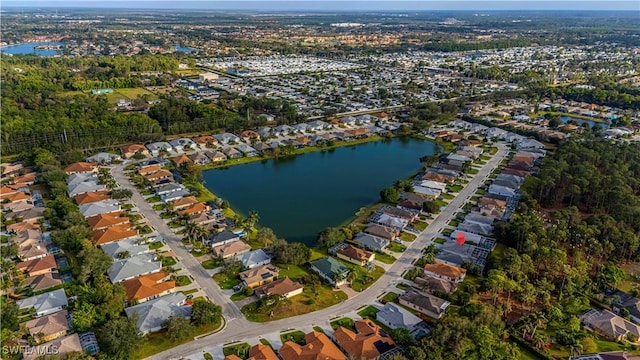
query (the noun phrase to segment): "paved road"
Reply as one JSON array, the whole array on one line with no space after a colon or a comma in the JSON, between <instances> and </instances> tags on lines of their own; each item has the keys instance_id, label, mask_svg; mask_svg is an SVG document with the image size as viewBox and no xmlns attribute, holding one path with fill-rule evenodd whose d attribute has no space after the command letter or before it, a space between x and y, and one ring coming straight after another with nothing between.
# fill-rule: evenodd
<instances>
[{"instance_id":1,"label":"paved road","mask_svg":"<svg viewBox=\"0 0 640 360\"><path fill-rule=\"evenodd\" d=\"M193 277L194 281L212 301L222 307L223 314L228 322L238 317L244 318L238 307L226 296L222 292L217 284L208 273L182 243L180 238L175 234L153 209L151 205L145 201L139 192L126 176L123 172L123 166L119 165L112 168L112 175L121 187L132 191L133 195L132 200L137 206L139 211L164 239L166 243Z\"/></svg>"},{"instance_id":2,"label":"paved road","mask_svg":"<svg viewBox=\"0 0 640 360\"><path fill-rule=\"evenodd\" d=\"M507 147L498 143L498 152L489 160L460 192L416 239L408 245L406 251L399 257L382 277L366 290L355 295L342 303L315 312L294 317L261 324L252 323L242 317L237 317L228 323L226 328L221 332L181 345L150 357L147 359L177 359L201 352L202 349L247 338L258 337L265 334L293 328L298 328L322 323L331 318L351 312L365 305L375 303L377 297L388 289L394 288L395 283L401 279L401 274L411 267L412 262L420 256L423 248L429 245L434 238L464 204L469 197L473 196L479 186L481 186L490 174L500 163L508 152Z\"/></svg>"}]
</instances>

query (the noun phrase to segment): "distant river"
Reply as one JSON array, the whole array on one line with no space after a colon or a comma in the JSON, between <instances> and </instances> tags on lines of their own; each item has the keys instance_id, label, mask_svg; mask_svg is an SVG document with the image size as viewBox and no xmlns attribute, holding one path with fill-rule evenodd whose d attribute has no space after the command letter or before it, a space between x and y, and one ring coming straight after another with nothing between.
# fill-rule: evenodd
<instances>
[{"instance_id":1,"label":"distant river","mask_svg":"<svg viewBox=\"0 0 640 360\"><path fill-rule=\"evenodd\" d=\"M395 180L409 177L422 168L419 160L421 156L434 154L437 147L436 143L410 138L395 138L388 142L380 141L299 155L282 159L272 159L221 169L215 169L204 172L205 186L220 197L229 201L232 207L245 216L252 210L259 211L260 225L272 228L278 237L293 241L300 241L314 247L318 232L329 226L340 226L353 217L360 208L378 202L380 190L393 184Z\"/></svg>"},{"instance_id":2,"label":"distant river","mask_svg":"<svg viewBox=\"0 0 640 360\"><path fill-rule=\"evenodd\" d=\"M36 47L49 46L63 46L64 44L60 42L35 42L33 43L27 43L7 46L0 48L0 51L9 54L16 55L35 54L41 56L54 56L60 54L60 50L42 49L36 49Z\"/></svg>"}]
</instances>

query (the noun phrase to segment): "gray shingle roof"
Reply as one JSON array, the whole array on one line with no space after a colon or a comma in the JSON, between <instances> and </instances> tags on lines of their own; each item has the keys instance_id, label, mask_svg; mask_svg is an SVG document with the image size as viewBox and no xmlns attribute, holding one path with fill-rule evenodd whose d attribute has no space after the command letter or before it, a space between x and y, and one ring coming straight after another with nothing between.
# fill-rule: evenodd
<instances>
[{"instance_id":1,"label":"gray shingle roof","mask_svg":"<svg viewBox=\"0 0 640 360\"><path fill-rule=\"evenodd\" d=\"M124 309L128 317L138 314L137 323L138 329L144 334L157 331L161 329L165 321L172 315L180 315L186 317L190 317L191 313L191 306L187 306L183 305L186 299L185 295L181 293L173 293Z\"/></svg>"},{"instance_id":2,"label":"gray shingle roof","mask_svg":"<svg viewBox=\"0 0 640 360\"><path fill-rule=\"evenodd\" d=\"M21 300L17 301L17 304L20 309L34 308L37 313L45 313L49 310L59 307L68 306L67 298L64 289L60 289L34 296Z\"/></svg>"},{"instance_id":3,"label":"gray shingle roof","mask_svg":"<svg viewBox=\"0 0 640 360\"><path fill-rule=\"evenodd\" d=\"M146 253L138 255L132 257L114 262L107 272L108 275L112 283L118 283L122 281L140 276L146 274L154 273L160 271L162 267L161 263L155 260L155 254L151 253Z\"/></svg>"}]
</instances>

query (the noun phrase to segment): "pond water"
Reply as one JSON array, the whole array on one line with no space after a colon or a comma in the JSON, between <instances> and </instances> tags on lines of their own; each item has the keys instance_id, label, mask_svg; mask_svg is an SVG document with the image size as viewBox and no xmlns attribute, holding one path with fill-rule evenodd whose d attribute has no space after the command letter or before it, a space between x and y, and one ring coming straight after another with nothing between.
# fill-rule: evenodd
<instances>
[{"instance_id":1,"label":"pond water","mask_svg":"<svg viewBox=\"0 0 640 360\"><path fill-rule=\"evenodd\" d=\"M609 127L609 125L605 122L597 122L589 120L581 119L568 116L561 116L560 120L565 124L569 122L569 121L573 121L579 126L580 126L585 123L589 124L589 125L592 129L595 125L599 125L601 128L605 129Z\"/></svg>"},{"instance_id":2,"label":"pond water","mask_svg":"<svg viewBox=\"0 0 640 360\"><path fill-rule=\"evenodd\" d=\"M36 47L55 46L63 46L64 44L60 42L36 42L32 43L27 43L7 46L0 48L0 51L5 53L14 55L35 54L41 56L54 56L62 53L58 50L52 49L36 49Z\"/></svg>"},{"instance_id":3,"label":"pond water","mask_svg":"<svg viewBox=\"0 0 640 360\"><path fill-rule=\"evenodd\" d=\"M180 45L175 45L174 48L175 48L177 52L180 52L189 53L201 51L199 49L184 47Z\"/></svg>"},{"instance_id":4,"label":"pond water","mask_svg":"<svg viewBox=\"0 0 640 360\"><path fill-rule=\"evenodd\" d=\"M219 196L229 201L232 207L245 216L252 210L259 211L259 225L272 228L278 237L293 241L299 241L311 246L315 245L317 234L328 226L340 226L353 217L360 208L378 202L380 190L393 184L395 180L407 178L421 169L420 157L434 154L437 148L436 143L410 138L395 138L389 141L379 141L304 154L280 159L272 159L221 169L215 169L203 172L206 187Z\"/></svg>"}]
</instances>

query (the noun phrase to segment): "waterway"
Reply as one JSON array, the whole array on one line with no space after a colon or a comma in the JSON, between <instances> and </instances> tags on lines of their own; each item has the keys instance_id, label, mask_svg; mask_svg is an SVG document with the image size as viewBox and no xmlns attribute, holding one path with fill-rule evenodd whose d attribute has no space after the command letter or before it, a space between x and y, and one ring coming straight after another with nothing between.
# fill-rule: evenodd
<instances>
[{"instance_id":1,"label":"waterway","mask_svg":"<svg viewBox=\"0 0 640 360\"><path fill-rule=\"evenodd\" d=\"M330 226L340 226L353 217L359 209L377 202L380 190L393 184L395 180L407 178L421 169L419 158L425 155L433 155L438 147L435 143L413 138L395 138L389 141L379 141L322 151L312 152L285 158L264 160L222 169L207 170L203 174L206 188L229 202L233 208L246 216L252 210L259 211L259 225L272 228L278 237L293 241L300 241L314 247L318 232Z\"/></svg>"},{"instance_id":2,"label":"waterway","mask_svg":"<svg viewBox=\"0 0 640 360\"><path fill-rule=\"evenodd\" d=\"M58 50L50 49L35 49L36 47L45 46L64 46L64 44L60 42L35 42L31 43L27 43L7 46L0 48L0 51L9 54L16 55L33 54L41 56L54 56L62 53Z\"/></svg>"},{"instance_id":3,"label":"waterway","mask_svg":"<svg viewBox=\"0 0 640 360\"><path fill-rule=\"evenodd\" d=\"M186 47L179 45L175 45L174 48L175 48L177 52L190 53L195 53L201 51L198 49Z\"/></svg>"},{"instance_id":4,"label":"waterway","mask_svg":"<svg viewBox=\"0 0 640 360\"><path fill-rule=\"evenodd\" d=\"M582 119L568 116L561 116L560 120L565 124L571 121L575 122L578 126L582 126L582 124L586 123L592 128L597 125L606 130L609 126L609 124L605 122L597 122L595 121Z\"/></svg>"}]
</instances>

